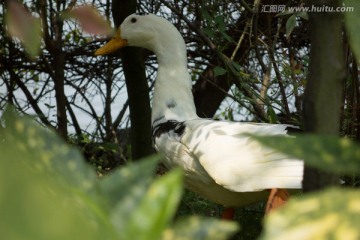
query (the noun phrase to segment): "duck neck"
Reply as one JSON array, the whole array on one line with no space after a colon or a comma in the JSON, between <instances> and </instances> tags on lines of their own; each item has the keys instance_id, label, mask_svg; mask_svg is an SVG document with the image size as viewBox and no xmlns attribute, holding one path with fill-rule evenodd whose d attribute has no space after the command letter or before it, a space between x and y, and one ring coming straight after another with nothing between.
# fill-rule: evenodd
<instances>
[{"instance_id":1,"label":"duck neck","mask_svg":"<svg viewBox=\"0 0 360 240\"><path fill-rule=\"evenodd\" d=\"M182 39L182 43L175 47L174 41L166 41L166 44L171 46L160 45L164 48L155 49L155 53L157 56L158 64L158 71L154 91L152 115L152 124L154 125L171 120L179 121L183 121L197 118L194 101L191 89L192 87L191 78L188 72L185 45Z\"/></svg>"}]
</instances>

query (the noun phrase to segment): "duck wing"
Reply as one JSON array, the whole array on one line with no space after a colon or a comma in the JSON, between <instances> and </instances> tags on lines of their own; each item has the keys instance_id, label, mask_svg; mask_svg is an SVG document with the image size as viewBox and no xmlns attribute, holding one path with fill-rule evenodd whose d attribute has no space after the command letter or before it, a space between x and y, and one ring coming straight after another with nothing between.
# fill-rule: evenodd
<instances>
[{"instance_id":1,"label":"duck wing","mask_svg":"<svg viewBox=\"0 0 360 240\"><path fill-rule=\"evenodd\" d=\"M288 125L274 124L239 123L223 121L216 121L205 119L197 119L184 122L186 127L180 139L181 143L186 146L187 150L194 159L194 161L198 161L215 182L229 190L237 192L251 192L274 188L300 189L303 176L303 161L291 158L279 152L260 144L259 142L249 136L249 134L256 135L286 135Z\"/></svg>"}]
</instances>

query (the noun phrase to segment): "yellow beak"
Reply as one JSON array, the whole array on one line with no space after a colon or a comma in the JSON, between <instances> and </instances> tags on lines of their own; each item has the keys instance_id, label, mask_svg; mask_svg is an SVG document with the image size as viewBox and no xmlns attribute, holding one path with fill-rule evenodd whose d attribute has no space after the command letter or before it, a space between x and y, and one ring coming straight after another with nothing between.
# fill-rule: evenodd
<instances>
[{"instance_id":1,"label":"yellow beak","mask_svg":"<svg viewBox=\"0 0 360 240\"><path fill-rule=\"evenodd\" d=\"M121 38L120 30L119 28L111 40L106 44L102 47L97 50L96 50L95 54L96 56L100 55L104 55L112 53L121 48L125 47L127 44L127 40Z\"/></svg>"}]
</instances>

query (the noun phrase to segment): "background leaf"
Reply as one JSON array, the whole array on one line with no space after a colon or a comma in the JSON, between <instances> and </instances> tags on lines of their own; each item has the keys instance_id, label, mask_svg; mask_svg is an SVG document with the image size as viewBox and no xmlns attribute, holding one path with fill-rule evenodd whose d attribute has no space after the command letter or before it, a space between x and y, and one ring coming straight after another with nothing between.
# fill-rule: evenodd
<instances>
[{"instance_id":1,"label":"background leaf","mask_svg":"<svg viewBox=\"0 0 360 240\"><path fill-rule=\"evenodd\" d=\"M39 19L32 16L30 12L26 10L24 6L18 2L14 0L8 2L8 10L6 13L6 22L9 35L13 37L19 38L29 56L33 58L39 54L40 50L42 33L41 28L41 24Z\"/></svg>"},{"instance_id":2,"label":"background leaf","mask_svg":"<svg viewBox=\"0 0 360 240\"><path fill-rule=\"evenodd\" d=\"M286 22L286 34L287 38L289 38L296 24L296 14L294 14L290 16Z\"/></svg>"},{"instance_id":3,"label":"background leaf","mask_svg":"<svg viewBox=\"0 0 360 240\"><path fill-rule=\"evenodd\" d=\"M213 71L214 71L214 75L216 76L223 75L228 72L227 71L227 70L221 67L217 66L216 66Z\"/></svg>"},{"instance_id":4,"label":"background leaf","mask_svg":"<svg viewBox=\"0 0 360 240\"><path fill-rule=\"evenodd\" d=\"M96 9L91 6L87 5L83 5L74 9L70 12L69 17L75 18L80 24L83 30L91 34L108 35L112 35L113 31L111 27L108 22L105 21L96 10Z\"/></svg>"}]
</instances>

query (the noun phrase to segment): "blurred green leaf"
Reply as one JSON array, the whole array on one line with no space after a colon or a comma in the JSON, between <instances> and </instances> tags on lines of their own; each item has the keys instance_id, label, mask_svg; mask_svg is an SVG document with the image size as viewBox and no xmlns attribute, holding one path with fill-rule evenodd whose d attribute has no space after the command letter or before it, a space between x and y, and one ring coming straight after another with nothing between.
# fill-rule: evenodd
<instances>
[{"instance_id":1,"label":"blurred green leaf","mask_svg":"<svg viewBox=\"0 0 360 240\"><path fill-rule=\"evenodd\" d=\"M3 113L3 120L6 126L6 131L4 131L3 136L6 144L10 144L15 148L17 153L27 157L21 160L31 162L30 166L36 171L42 172L48 175L53 179L79 188L86 191L92 188L94 178L96 178L95 173L91 167L85 163L80 152L74 148L69 148L66 143L51 130L48 129L41 126L29 117L18 117L11 107Z\"/></svg>"},{"instance_id":2,"label":"blurred green leaf","mask_svg":"<svg viewBox=\"0 0 360 240\"><path fill-rule=\"evenodd\" d=\"M330 172L341 174L360 174L360 145L348 139L331 136L305 135L299 135L295 138L282 136L257 137L253 136L255 138L266 146L270 147L296 158L302 159L311 166Z\"/></svg>"},{"instance_id":3,"label":"blurred green leaf","mask_svg":"<svg viewBox=\"0 0 360 240\"><path fill-rule=\"evenodd\" d=\"M134 164L130 164L126 167L120 169L106 176L98 183L97 188L99 192L99 196L108 196L105 200L106 207L111 211L111 220L119 233L125 231L125 227L128 223L128 216L132 215L132 213L140 204L146 196L146 192L150 185L155 175L155 168L159 159L157 156L145 159Z\"/></svg>"},{"instance_id":4,"label":"blurred green leaf","mask_svg":"<svg viewBox=\"0 0 360 240\"><path fill-rule=\"evenodd\" d=\"M265 240L275 239L280 240L326 239L338 239L355 240L360 239L360 190L340 189L333 188L318 193L308 194L298 199L292 199L283 207L269 214L265 221L265 229L260 239Z\"/></svg>"},{"instance_id":5,"label":"blurred green leaf","mask_svg":"<svg viewBox=\"0 0 360 240\"><path fill-rule=\"evenodd\" d=\"M0 227L1 237L5 239L28 239L32 240L53 239L145 239L160 239L164 232L168 228L177 208L182 192L182 171L174 170L168 173L152 182L159 157L155 156L124 167L101 179L97 179L94 171L89 165L85 163L80 153L75 149L70 147L52 131L41 126L28 117L19 117L12 108L7 108L1 118L0 133ZM187 233L187 239L196 239L200 236L222 236L228 232L230 227L221 222L219 227L209 227L205 224L200 223L191 227L191 232Z\"/></svg>"},{"instance_id":6,"label":"blurred green leaf","mask_svg":"<svg viewBox=\"0 0 360 240\"><path fill-rule=\"evenodd\" d=\"M42 32L40 19L32 16L30 12L26 10L22 4L17 1L11 0L8 3L8 10L5 17L8 31L10 35L19 39L22 43L26 51L29 55L32 58L36 57L40 51Z\"/></svg>"},{"instance_id":7,"label":"blurred green leaf","mask_svg":"<svg viewBox=\"0 0 360 240\"><path fill-rule=\"evenodd\" d=\"M226 26L224 22L224 16L222 15L217 15L214 19L214 21L218 27L218 29L221 33L222 32L226 30Z\"/></svg>"},{"instance_id":8,"label":"blurred green leaf","mask_svg":"<svg viewBox=\"0 0 360 240\"><path fill-rule=\"evenodd\" d=\"M25 117L18 118L12 109L7 109L2 120L4 127L0 127L0 149L1 153L0 160L0 226L1 238L8 239L93 239L114 238L114 231L108 223L100 219L101 212L94 201L86 194L95 179L95 173L88 175L89 172L79 165L77 160L81 160L80 154L76 151L69 149L58 136L42 127Z\"/></svg>"},{"instance_id":9,"label":"blurred green leaf","mask_svg":"<svg viewBox=\"0 0 360 240\"><path fill-rule=\"evenodd\" d=\"M99 13L93 6L89 5L84 5L75 8L68 13L64 13L63 16L64 19L69 18L73 18L77 20L80 24L83 30L91 34L97 34L111 36L114 32L109 23L103 19Z\"/></svg>"},{"instance_id":10,"label":"blurred green leaf","mask_svg":"<svg viewBox=\"0 0 360 240\"><path fill-rule=\"evenodd\" d=\"M201 217L192 216L178 221L173 228L166 230L163 235L163 240L182 240L186 239L199 240L207 239L205 240L218 240L227 239L237 231L239 230L239 226L234 222L227 221L223 221L216 219L209 219Z\"/></svg>"},{"instance_id":11,"label":"blurred green leaf","mask_svg":"<svg viewBox=\"0 0 360 240\"><path fill-rule=\"evenodd\" d=\"M360 26L360 1L356 0L344 0L345 7L353 7L352 11L347 11L343 14L345 14L345 24L350 45L357 59L358 63L360 62L360 30L359 32Z\"/></svg>"}]
</instances>

